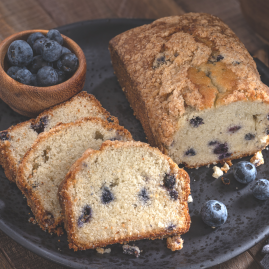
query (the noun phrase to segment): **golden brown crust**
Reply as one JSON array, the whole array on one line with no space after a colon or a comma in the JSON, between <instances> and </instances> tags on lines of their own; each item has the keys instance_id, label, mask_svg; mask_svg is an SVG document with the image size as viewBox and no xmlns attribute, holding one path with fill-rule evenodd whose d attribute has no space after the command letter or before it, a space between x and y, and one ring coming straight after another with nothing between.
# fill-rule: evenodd
<instances>
[{"instance_id":1,"label":"golden brown crust","mask_svg":"<svg viewBox=\"0 0 269 269\"><path fill-rule=\"evenodd\" d=\"M104 128L109 129L117 129L119 136L123 136L127 139L132 140L131 134L125 129L123 127L113 123L108 123L107 121L97 118L92 117L88 118L84 118L71 123L61 124L51 129L50 131L40 134L30 149L28 150L19 166L17 175L16 179L16 183L18 187L22 192L26 196L28 205L31 209L40 227L44 230L48 230L48 232L58 232L57 226L62 223L63 220L62 217L55 219L50 212L47 212L42 204L42 200L36 192L34 192L32 186L29 185L27 179L25 175L25 169L27 169L27 163L32 154L34 154L35 150L39 147L42 142L47 140L47 138L52 136L57 135L57 133L63 132L71 126L78 126L87 122L100 123Z\"/></svg>"},{"instance_id":2,"label":"golden brown crust","mask_svg":"<svg viewBox=\"0 0 269 269\"><path fill-rule=\"evenodd\" d=\"M159 19L150 24L135 28L116 36L109 42L109 46L113 67L120 84L136 115L141 122L150 143L158 146L164 153L173 140L173 136L178 129L178 120L185 112L186 107L190 107L198 111L228 104L242 100L260 100L269 104L269 88L261 82L255 63L243 45L229 27L218 18L207 14L197 13L189 13L181 16L176 16Z\"/></svg>"},{"instance_id":3,"label":"golden brown crust","mask_svg":"<svg viewBox=\"0 0 269 269\"><path fill-rule=\"evenodd\" d=\"M105 141L102 145L99 151L90 149L85 152L82 157L75 162L60 185L58 193L60 203L64 217L64 225L68 235L69 247L74 249L76 251L90 249L98 247L103 247L110 244L121 243L144 239L158 239L170 236L178 235L186 233L189 229L191 220L190 219L187 200L190 193L190 179L186 171L178 168L178 167L168 156L164 155L156 148L152 148L147 144L140 142L128 141L130 142L110 141ZM74 179L77 172L79 171L82 164L88 157L98 155L107 148L111 147L115 148L124 147L131 147L129 146L146 147L154 151L158 154L161 154L168 162L170 166L171 172L177 174L177 178L182 182L182 195L180 198L180 202L183 206L183 212L185 220L185 225L176 230L170 231L164 228L145 233L140 233L139 236L130 236L123 238L106 240L101 242L96 242L94 244L85 244L78 241L76 237L74 224L71 216L73 216L72 203L68 190L76 183Z\"/></svg>"}]
</instances>

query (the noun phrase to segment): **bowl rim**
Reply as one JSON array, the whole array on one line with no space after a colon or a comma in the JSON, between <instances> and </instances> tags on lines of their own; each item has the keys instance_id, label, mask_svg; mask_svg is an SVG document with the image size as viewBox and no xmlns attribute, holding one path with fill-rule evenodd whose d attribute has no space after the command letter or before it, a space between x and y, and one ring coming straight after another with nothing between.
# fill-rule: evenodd
<instances>
[{"instance_id":1,"label":"bowl rim","mask_svg":"<svg viewBox=\"0 0 269 269\"><path fill-rule=\"evenodd\" d=\"M8 75L4 69L4 64L7 51L9 46L13 41L18 40L25 40L31 33L39 32L46 35L49 30L35 29L27 30L15 33L9 36L3 40L0 44L0 79L5 81L5 84L9 84L9 90L12 91L11 89L14 87L20 88L20 91L28 91L37 93L38 92L42 94L46 93L47 94L49 93L54 94L61 91L61 89L67 87L65 86L70 86L70 83L74 82L81 78L85 74L86 70L86 59L84 53L78 44L74 41L68 37L62 34L60 35L63 37L65 46L67 47L77 56L79 63L78 67L74 74L67 80L59 84L51 86L44 87L27 85L19 82L15 80Z\"/></svg>"}]
</instances>

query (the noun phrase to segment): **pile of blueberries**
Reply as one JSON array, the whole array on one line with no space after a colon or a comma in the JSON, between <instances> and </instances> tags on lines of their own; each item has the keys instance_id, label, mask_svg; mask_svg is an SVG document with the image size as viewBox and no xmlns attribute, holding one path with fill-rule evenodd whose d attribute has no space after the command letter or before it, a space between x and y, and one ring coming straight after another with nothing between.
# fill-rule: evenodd
<instances>
[{"instance_id":1,"label":"pile of blueberries","mask_svg":"<svg viewBox=\"0 0 269 269\"><path fill-rule=\"evenodd\" d=\"M78 65L78 57L67 48L63 46L63 39L59 31L55 29L53 29L48 32L46 36L39 32L33 33L28 37L27 42L23 40L16 40L11 43L8 49L7 54L8 61L11 66L7 71L8 75L17 81L27 85L44 87L58 84L63 82L70 78L77 69Z\"/></svg>"},{"instance_id":2,"label":"pile of blueberries","mask_svg":"<svg viewBox=\"0 0 269 269\"><path fill-rule=\"evenodd\" d=\"M203 206L201 210L201 216L203 221L208 225L212 227L218 227L225 223L228 215L226 206L223 203L216 200L208 200ZM243 184L247 184L251 182L256 179L257 173L256 167L252 163L245 161L241 161L233 166L233 169L231 169L231 172L237 181ZM252 191L255 198L262 200L267 200L269 197L269 180L265 179L260 179L256 181ZM224 182L225 185L225 181Z\"/></svg>"}]
</instances>

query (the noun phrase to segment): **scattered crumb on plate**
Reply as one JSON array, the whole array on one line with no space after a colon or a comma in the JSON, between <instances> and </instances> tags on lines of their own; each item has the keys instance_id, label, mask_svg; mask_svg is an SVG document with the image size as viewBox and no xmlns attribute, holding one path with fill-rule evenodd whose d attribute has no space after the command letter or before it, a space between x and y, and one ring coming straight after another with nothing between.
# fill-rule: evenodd
<instances>
[{"instance_id":1,"label":"scattered crumb on plate","mask_svg":"<svg viewBox=\"0 0 269 269\"><path fill-rule=\"evenodd\" d=\"M106 249L102 248L96 248L96 250L99 254L110 253L111 251L111 249L109 248Z\"/></svg>"},{"instance_id":2,"label":"scattered crumb on plate","mask_svg":"<svg viewBox=\"0 0 269 269\"><path fill-rule=\"evenodd\" d=\"M251 163L255 165L255 167L257 167L263 164L264 164L264 160L263 155L261 151L258 152L254 154L254 155L250 160Z\"/></svg>"},{"instance_id":3,"label":"scattered crumb on plate","mask_svg":"<svg viewBox=\"0 0 269 269\"><path fill-rule=\"evenodd\" d=\"M177 236L169 237L167 239L167 248L171 249L173 251L179 250L183 248L183 240L180 236L176 235Z\"/></svg>"},{"instance_id":4,"label":"scattered crumb on plate","mask_svg":"<svg viewBox=\"0 0 269 269\"><path fill-rule=\"evenodd\" d=\"M217 178L218 178L223 175L223 172L219 167L215 166L213 167L214 173L213 172L212 177Z\"/></svg>"}]
</instances>

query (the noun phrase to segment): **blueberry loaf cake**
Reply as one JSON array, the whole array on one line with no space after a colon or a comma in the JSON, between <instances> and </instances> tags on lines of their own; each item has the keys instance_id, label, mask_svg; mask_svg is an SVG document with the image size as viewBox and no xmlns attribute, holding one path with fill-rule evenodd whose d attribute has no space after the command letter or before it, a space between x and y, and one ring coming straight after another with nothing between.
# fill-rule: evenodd
<instances>
[{"instance_id":1,"label":"blueberry loaf cake","mask_svg":"<svg viewBox=\"0 0 269 269\"><path fill-rule=\"evenodd\" d=\"M262 149L268 144L269 124L269 88L261 82L255 63L243 45L229 27L216 17L206 14L190 13L182 16L167 17L159 19L150 24L135 28L116 36L109 42L109 46L113 67L119 82L137 117L141 122L151 146L157 146L177 163L183 163L190 167L195 167L221 161L229 160L252 154Z\"/></svg>"},{"instance_id":2,"label":"blueberry loaf cake","mask_svg":"<svg viewBox=\"0 0 269 269\"><path fill-rule=\"evenodd\" d=\"M65 227L68 235L69 247L78 250L90 249L116 243L122 243L134 240L145 239L156 239L186 233L190 225L187 200L190 191L188 174L177 166L169 157L163 154L157 149L141 142L105 141L99 151L88 149L81 158L74 163L59 188L59 199L63 211Z\"/></svg>"},{"instance_id":3,"label":"blueberry loaf cake","mask_svg":"<svg viewBox=\"0 0 269 269\"><path fill-rule=\"evenodd\" d=\"M0 163L3 167L6 175L9 180L15 182L18 166L26 152L31 146L40 133L48 131L59 123L67 123L72 122L84 117L96 117L113 122L118 123L117 118L113 117L105 110L94 96L85 92L81 92L68 101L53 107L41 113L38 117L11 127L4 131L0 132Z\"/></svg>"},{"instance_id":4,"label":"blueberry loaf cake","mask_svg":"<svg viewBox=\"0 0 269 269\"><path fill-rule=\"evenodd\" d=\"M125 129L119 125L96 118L91 117L82 119L71 123L61 124L47 132L40 134L34 143L24 156L19 166L16 181L17 185L26 197L28 204L31 208L35 216L36 220L41 228L50 232L58 232L57 227L62 221L61 211L57 195L59 185L64 178L72 164L81 157L84 151L89 148L98 149L104 140L132 140L131 134Z\"/></svg>"}]
</instances>

